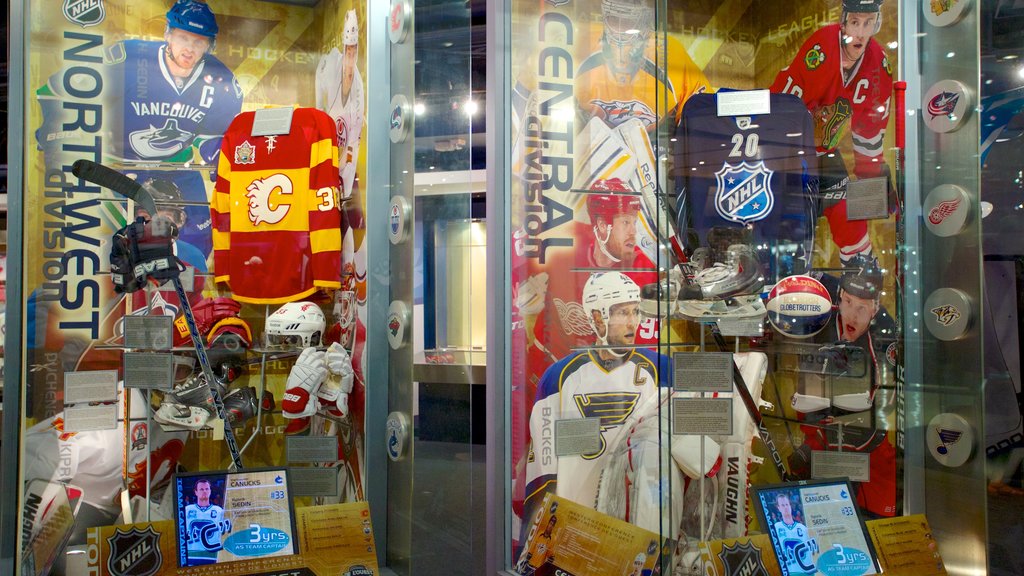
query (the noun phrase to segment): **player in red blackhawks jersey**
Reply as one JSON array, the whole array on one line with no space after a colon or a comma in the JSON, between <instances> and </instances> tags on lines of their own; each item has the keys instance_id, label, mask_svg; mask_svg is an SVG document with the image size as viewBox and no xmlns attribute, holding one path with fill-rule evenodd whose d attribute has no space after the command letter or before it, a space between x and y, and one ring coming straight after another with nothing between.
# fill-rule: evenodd
<instances>
[{"instance_id":1,"label":"player in red blackhawks jersey","mask_svg":"<svg viewBox=\"0 0 1024 576\"><path fill-rule=\"evenodd\" d=\"M815 140L821 164L819 189L825 202L824 212L829 222L833 240L840 249L841 260L847 261L857 254L870 254L872 247L865 221L848 221L846 206L846 186L850 178L837 146L848 125L852 135L855 177L862 178L889 176L883 155L884 132L888 121L893 80L889 62L882 46L873 37L880 29L882 0L844 0L841 21L821 28L804 42L791 64L780 72L771 86L771 91L794 94L804 101L815 119Z\"/></svg>"}]
</instances>

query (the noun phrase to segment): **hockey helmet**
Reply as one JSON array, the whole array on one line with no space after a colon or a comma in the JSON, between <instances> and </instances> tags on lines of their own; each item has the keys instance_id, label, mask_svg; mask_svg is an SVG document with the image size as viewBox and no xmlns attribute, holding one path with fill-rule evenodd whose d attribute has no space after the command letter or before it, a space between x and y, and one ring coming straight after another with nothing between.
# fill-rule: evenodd
<instances>
[{"instance_id":1,"label":"hockey helmet","mask_svg":"<svg viewBox=\"0 0 1024 576\"><path fill-rule=\"evenodd\" d=\"M602 19L604 26L602 48L606 63L619 83L628 83L641 67L648 40L654 28L654 11L650 0L602 0Z\"/></svg>"},{"instance_id":2,"label":"hockey helmet","mask_svg":"<svg viewBox=\"0 0 1024 576\"><path fill-rule=\"evenodd\" d=\"M612 179L596 181L592 187L592 191L605 191L611 193L605 194L589 194L587 198L587 208L592 222L600 217L609 222L616 216L625 213L636 213L640 208L640 199L634 195L621 193L630 191L618 177Z\"/></svg>"},{"instance_id":3,"label":"hockey helmet","mask_svg":"<svg viewBox=\"0 0 1024 576\"><path fill-rule=\"evenodd\" d=\"M598 311L606 326L609 320L611 309L615 305L627 303L640 303L641 299L640 289L634 281L621 272L603 272L591 274L583 288L582 306L593 329L599 340L603 342L607 336L607 326L604 335L599 333L593 318L593 312Z\"/></svg>"},{"instance_id":4,"label":"hockey helmet","mask_svg":"<svg viewBox=\"0 0 1024 576\"><path fill-rule=\"evenodd\" d=\"M843 12L852 13L879 13L884 0L843 0Z\"/></svg>"},{"instance_id":5,"label":"hockey helmet","mask_svg":"<svg viewBox=\"0 0 1024 576\"><path fill-rule=\"evenodd\" d=\"M314 303L306 301L285 303L267 319L265 334L267 345L273 347L296 348L316 347L322 344L326 326L325 316L320 308Z\"/></svg>"},{"instance_id":6,"label":"hockey helmet","mask_svg":"<svg viewBox=\"0 0 1024 576\"><path fill-rule=\"evenodd\" d=\"M883 285L883 276L876 259L863 255L857 255L846 263L847 270L841 277L840 286L843 291L855 297L874 300L879 300Z\"/></svg>"},{"instance_id":7,"label":"hockey helmet","mask_svg":"<svg viewBox=\"0 0 1024 576\"><path fill-rule=\"evenodd\" d=\"M346 12L343 26L342 43L345 46L354 46L358 44L358 21L355 9L351 9Z\"/></svg>"},{"instance_id":8,"label":"hockey helmet","mask_svg":"<svg viewBox=\"0 0 1024 576\"><path fill-rule=\"evenodd\" d=\"M168 28L176 28L212 39L216 37L219 30L214 13L206 3L195 0L177 0L166 14Z\"/></svg>"},{"instance_id":9,"label":"hockey helmet","mask_svg":"<svg viewBox=\"0 0 1024 576\"><path fill-rule=\"evenodd\" d=\"M185 211L181 204L183 197L180 189L173 180L161 178L148 178L141 184L150 194L156 204L159 211L173 212L175 214L174 221L176 225L181 226L185 220ZM156 215L150 215L151 218Z\"/></svg>"}]
</instances>

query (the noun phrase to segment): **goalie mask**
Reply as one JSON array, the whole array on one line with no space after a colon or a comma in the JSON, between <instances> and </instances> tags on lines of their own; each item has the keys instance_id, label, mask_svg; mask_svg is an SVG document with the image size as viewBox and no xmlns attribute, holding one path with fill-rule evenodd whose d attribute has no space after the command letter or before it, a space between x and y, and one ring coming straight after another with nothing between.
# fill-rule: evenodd
<instances>
[{"instance_id":1,"label":"goalie mask","mask_svg":"<svg viewBox=\"0 0 1024 576\"><path fill-rule=\"evenodd\" d=\"M326 323L325 316L319 307L312 302L304 301L284 304L267 319L265 334L267 346L274 347L295 349L322 346Z\"/></svg>"},{"instance_id":2,"label":"goalie mask","mask_svg":"<svg viewBox=\"0 0 1024 576\"><path fill-rule=\"evenodd\" d=\"M592 329L597 337L598 345L620 344L609 342L610 322L613 307L622 304L639 304L641 300L639 287L632 279L620 272L593 273L586 283L583 290L582 305ZM594 318L594 312L597 312L602 320L603 330L600 329Z\"/></svg>"},{"instance_id":3,"label":"goalie mask","mask_svg":"<svg viewBox=\"0 0 1024 576\"><path fill-rule=\"evenodd\" d=\"M604 29L602 41L602 49L605 61L616 82L620 84L628 84L640 68L644 60L644 53L654 25L654 12L649 0L602 0L602 18Z\"/></svg>"}]
</instances>

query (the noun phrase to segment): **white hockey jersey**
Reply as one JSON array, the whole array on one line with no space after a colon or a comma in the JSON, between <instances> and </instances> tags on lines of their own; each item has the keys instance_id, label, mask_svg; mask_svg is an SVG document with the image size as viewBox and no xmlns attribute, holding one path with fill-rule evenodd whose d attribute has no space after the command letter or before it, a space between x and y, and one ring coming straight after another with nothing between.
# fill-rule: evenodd
<instances>
[{"instance_id":1,"label":"white hockey jersey","mask_svg":"<svg viewBox=\"0 0 1024 576\"><path fill-rule=\"evenodd\" d=\"M774 535L778 540L780 547L784 552L784 557L780 559L783 566L783 572L789 576L802 576L816 573L813 552L816 547L815 540L809 534L805 525L799 522L788 524L782 521L777 521L774 525Z\"/></svg>"},{"instance_id":2,"label":"white hockey jersey","mask_svg":"<svg viewBox=\"0 0 1024 576\"><path fill-rule=\"evenodd\" d=\"M317 67L315 82L316 100L316 107L331 116L337 130L339 153L339 171L342 182L342 198L350 198L356 173L356 165L364 122L365 104L363 81L357 66L354 71L352 85L347 98L342 94L343 68L343 55L335 46L329 53L322 57Z\"/></svg>"},{"instance_id":3,"label":"white hockey jersey","mask_svg":"<svg viewBox=\"0 0 1024 576\"><path fill-rule=\"evenodd\" d=\"M526 505L528 509L541 501L545 493L554 491L557 495L594 508L601 474L609 455L608 447L618 445L620 437L625 431L623 425L634 411L649 398L656 395L659 385L670 385L671 359L646 349L638 349L630 352L620 364L605 367L595 351L579 351L561 360L546 370L538 387L537 398L530 415L531 447L527 459ZM592 454L555 456L554 433L556 420L599 417L601 421L601 445Z\"/></svg>"},{"instance_id":4,"label":"white hockey jersey","mask_svg":"<svg viewBox=\"0 0 1024 576\"><path fill-rule=\"evenodd\" d=\"M224 520L224 511L222 507L216 505L202 506L195 504L190 504L185 507L187 541L188 565L211 563L216 561L218 553L222 548L221 524Z\"/></svg>"}]
</instances>

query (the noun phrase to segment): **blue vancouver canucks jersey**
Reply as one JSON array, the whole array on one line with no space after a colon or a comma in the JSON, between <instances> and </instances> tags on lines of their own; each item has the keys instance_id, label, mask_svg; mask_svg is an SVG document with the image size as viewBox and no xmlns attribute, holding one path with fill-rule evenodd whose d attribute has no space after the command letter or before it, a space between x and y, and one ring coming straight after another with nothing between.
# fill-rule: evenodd
<instances>
[{"instance_id":1,"label":"blue vancouver canucks jersey","mask_svg":"<svg viewBox=\"0 0 1024 576\"><path fill-rule=\"evenodd\" d=\"M793 95L770 94L770 113L753 116L718 116L716 94L697 94L686 102L676 134L673 151L678 208L677 230L689 250L705 245L722 251L741 240L757 249L768 283L786 275L803 272L811 253L817 208L817 183L813 120L801 100Z\"/></svg>"},{"instance_id":2,"label":"blue vancouver canucks jersey","mask_svg":"<svg viewBox=\"0 0 1024 576\"><path fill-rule=\"evenodd\" d=\"M165 43L156 41L126 40L106 48L102 67L103 83L103 117L104 156L127 161L192 161L192 145L205 143L199 150L205 160L212 163L219 151L219 139L241 107L242 92L232 72L215 57L208 55L196 65L191 75L178 85L165 64ZM54 75L37 95L43 114L43 124L36 136L45 151L49 144L58 144L74 136L63 132L66 125L74 120L74 110L66 110L66 103L79 100L75 86L65 86L63 72Z\"/></svg>"}]
</instances>

